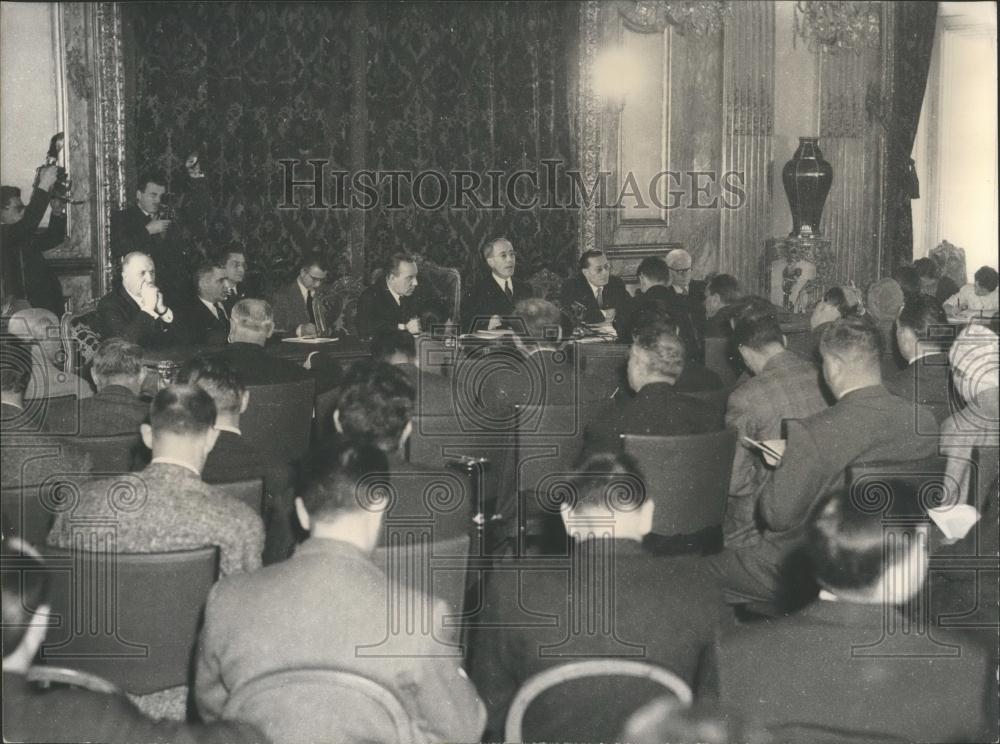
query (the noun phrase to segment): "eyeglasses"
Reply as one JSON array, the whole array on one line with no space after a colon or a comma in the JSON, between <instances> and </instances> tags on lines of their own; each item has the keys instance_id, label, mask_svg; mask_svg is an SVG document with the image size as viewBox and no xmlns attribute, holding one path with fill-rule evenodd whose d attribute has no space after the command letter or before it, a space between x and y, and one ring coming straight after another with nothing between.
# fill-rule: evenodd
<instances>
[{"instance_id":1,"label":"eyeglasses","mask_svg":"<svg viewBox=\"0 0 1000 744\"><path fill-rule=\"evenodd\" d=\"M690 267L688 268L682 269L670 268L670 271L680 274L686 274L690 273L692 269Z\"/></svg>"},{"instance_id":2,"label":"eyeglasses","mask_svg":"<svg viewBox=\"0 0 1000 744\"><path fill-rule=\"evenodd\" d=\"M314 282L318 283L322 283L326 281L327 277L325 276L319 277L309 273L305 275Z\"/></svg>"}]
</instances>

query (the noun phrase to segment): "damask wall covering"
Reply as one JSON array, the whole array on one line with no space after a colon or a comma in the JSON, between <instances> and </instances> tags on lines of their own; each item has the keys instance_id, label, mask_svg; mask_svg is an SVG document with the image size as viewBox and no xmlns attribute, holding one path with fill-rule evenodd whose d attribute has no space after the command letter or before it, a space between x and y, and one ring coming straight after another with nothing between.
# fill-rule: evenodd
<instances>
[{"instance_id":1,"label":"damask wall covering","mask_svg":"<svg viewBox=\"0 0 1000 744\"><path fill-rule=\"evenodd\" d=\"M487 170L544 172L543 159L558 160L573 169L571 104L579 12L577 3L502 3L365 3L361 12L350 4L244 3L129 3L122 6L134 96L129 114L130 177L147 168L166 171L175 203L186 216L184 231L201 250L238 241L271 283L294 273L294 258L306 249L321 248L337 262L337 274L347 274L351 234L348 209L307 209L311 189L297 189L298 209L283 209L284 159L326 159L326 203L335 202L333 171L348 171L360 160L351 143L363 142L366 169L480 173L485 183L476 192L483 204L492 202ZM562 272L576 253L577 217L575 209L542 209L537 207L519 211L502 200L500 209L453 208L417 208L404 184L397 200L402 209L390 209L389 181L377 189L379 206L364 212L362 246L353 247L353 256L364 255L364 274L387 252L404 248L460 270L471 267L478 246L489 234L509 234L519 248L519 271L529 274L546 266ZM352 79L364 80L365 136L352 138ZM206 178L191 182L183 166L186 155L197 149ZM424 202L436 202L440 180L431 176L424 180ZM352 59L352 44L366 51L364 60ZM294 172L298 181L311 177L307 168ZM360 47L355 33L366 34Z\"/></svg>"}]
</instances>

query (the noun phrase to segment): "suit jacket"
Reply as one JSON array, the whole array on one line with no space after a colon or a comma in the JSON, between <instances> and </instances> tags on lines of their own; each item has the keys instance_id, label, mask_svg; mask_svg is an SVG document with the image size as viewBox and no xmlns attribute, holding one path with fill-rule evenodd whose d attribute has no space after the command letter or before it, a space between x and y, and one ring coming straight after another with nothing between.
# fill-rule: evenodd
<instances>
[{"instance_id":1,"label":"suit jacket","mask_svg":"<svg viewBox=\"0 0 1000 744\"><path fill-rule=\"evenodd\" d=\"M78 535L107 529L99 524L101 520L113 520L116 526L115 547L116 551L143 553L177 550L216 545L220 547L220 570L223 575L260 568L264 537L261 519L250 507L220 493L187 468L167 463L152 463L141 472L125 476L125 480L136 487L135 508L120 509L108 495L119 480L115 478L90 482L82 488L78 505L71 511L58 513L47 542L58 547L70 548L78 544Z\"/></svg>"},{"instance_id":2,"label":"suit jacket","mask_svg":"<svg viewBox=\"0 0 1000 744\"><path fill-rule=\"evenodd\" d=\"M44 252L58 246L65 240L67 229L67 215L50 215L48 226L43 233L37 234L37 229L50 203L50 192L35 188L21 218L17 223L0 225L0 248L2 259L0 269L7 284L5 293L28 300L31 306L48 309L59 317L66 311L62 287L55 273L44 258Z\"/></svg>"},{"instance_id":3,"label":"suit jacket","mask_svg":"<svg viewBox=\"0 0 1000 744\"><path fill-rule=\"evenodd\" d=\"M428 633L411 632L392 634L387 626L386 597L398 596L396 586L364 553L346 542L313 537L302 544L290 559L245 576L232 576L217 583L209 596L197 662L195 697L203 720L214 721L224 716L227 700L253 679L266 673L309 667L342 669L362 674L394 691L415 720L420 722L432 741L477 741L483 728L485 712L474 688L461 670L459 656L430 656L445 648ZM293 732L299 715L289 696L276 692L258 713L264 722ZM343 729L328 734L331 742L390 739L390 732L377 732L364 716L343 716ZM432 598L418 594L416 602L431 602ZM261 628L267 628L267 643L261 643Z\"/></svg>"},{"instance_id":4,"label":"suit jacket","mask_svg":"<svg viewBox=\"0 0 1000 744\"><path fill-rule=\"evenodd\" d=\"M177 317L170 323L152 316L140 309L139 305L120 284L100 300L97 307L96 329L102 338L119 337L148 349L165 347L174 344L178 339L176 326Z\"/></svg>"},{"instance_id":5,"label":"suit jacket","mask_svg":"<svg viewBox=\"0 0 1000 744\"><path fill-rule=\"evenodd\" d=\"M276 290L271 297L270 302L273 311L275 328L293 334L298 326L311 322L306 303L302 295L297 279Z\"/></svg>"},{"instance_id":6,"label":"suit jacket","mask_svg":"<svg viewBox=\"0 0 1000 744\"><path fill-rule=\"evenodd\" d=\"M489 317L496 315L508 321L514 314L514 306L517 301L536 296L533 287L528 283L515 278L511 279L513 302L511 302L492 276L488 275L473 286L466 294L462 303L462 328L466 333L488 328Z\"/></svg>"},{"instance_id":7,"label":"suit jacket","mask_svg":"<svg viewBox=\"0 0 1000 744\"><path fill-rule=\"evenodd\" d=\"M942 423L952 412L952 385L948 355L943 353L929 355L916 360L895 374L885 378L883 384L889 392L901 398L921 404L930 409L938 423Z\"/></svg>"},{"instance_id":8,"label":"suit jacket","mask_svg":"<svg viewBox=\"0 0 1000 744\"><path fill-rule=\"evenodd\" d=\"M616 276L611 276L602 293L602 307L599 307L592 288L583 273L579 273L564 282L561 289L560 302L566 312L573 314L572 308L575 303L585 307L582 319L583 323L599 323L604 321L603 309L612 309L616 310L614 325L616 329L629 329L628 319L632 298L621 279Z\"/></svg>"},{"instance_id":9,"label":"suit jacket","mask_svg":"<svg viewBox=\"0 0 1000 744\"><path fill-rule=\"evenodd\" d=\"M757 502L762 494L772 483L773 470L765 466L761 454L743 444L743 436L760 441L780 438L782 419L804 419L827 408L820 384L820 371L816 366L789 351L784 351L767 362L760 374L749 379L732 392L728 400L725 425L736 429L739 437L732 469L724 529L727 545L743 544L756 533L754 515Z\"/></svg>"},{"instance_id":10,"label":"suit jacket","mask_svg":"<svg viewBox=\"0 0 1000 744\"><path fill-rule=\"evenodd\" d=\"M194 295L189 257L183 248L173 227L164 232L152 236L146 229L146 225L155 218L146 215L134 202L125 209L113 214L111 218L110 241L111 253L117 269L121 258L133 251L140 251L150 256L155 263L157 286L161 289L168 305L172 307L188 302ZM120 277L115 282L116 286L120 285Z\"/></svg>"},{"instance_id":11,"label":"suit jacket","mask_svg":"<svg viewBox=\"0 0 1000 744\"><path fill-rule=\"evenodd\" d=\"M669 669L692 685L713 642L723 606L718 587L693 560L652 556L634 541L600 538L574 544L570 559L563 559L558 567L534 567L526 571L495 570L488 575L482 618L477 624L472 638L470 675L487 702L490 733L502 737L504 716L517 689L532 675L555 665L592 658L612 657L646 662ZM589 699L562 706L560 700L550 701L538 717L544 716L544 725L531 731L533 741L612 741L621 729L603 703L620 698L620 688L606 691L597 684ZM588 571L588 558L596 558L594 565L613 565L613 583L602 581L608 574ZM601 623L601 631L573 633L573 618L578 623ZM596 596L604 601L596 609L581 606ZM627 714L642 704L644 700L628 700ZM613 613L606 622L603 616L613 608Z\"/></svg>"},{"instance_id":12,"label":"suit jacket","mask_svg":"<svg viewBox=\"0 0 1000 744\"><path fill-rule=\"evenodd\" d=\"M415 364L405 363L397 366L407 375L416 392L414 408L414 416L422 413L431 415L449 413L455 410L455 405L453 387L450 380L438 374L420 369Z\"/></svg>"},{"instance_id":13,"label":"suit jacket","mask_svg":"<svg viewBox=\"0 0 1000 744\"><path fill-rule=\"evenodd\" d=\"M995 667L991 651L969 634L934 628L927 634L910 634L901 639L903 619L885 616L897 610L881 606L819 600L790 617L739 626L720 640L715 654L718 676L709 686L717 687L720 706L766 727L801 723L832 731L826 740L833 741L838 731L853 741L875 739L879 735L917 742L968 741L995 741L997 736L997 704ZM929 650L940 652L939 658L922 658ZM896 627L895 640L884 635L890 627ZM791 734L781 740L808 740ZM954 655L948 655L946 644L953 644Z\"/></svg>"},{"instance_id":14,"label":"suit jacket","mask_svg":"<svg viewBox=\"0 0 1000 744\"><path fill-rule=\"evenodd\" d=\"M46 417L46 427L50 432L64 434L76 434L80 436L105 436L129 433L138 435L140 425L148 420L150 403L141 399L125 387L117 385L108 385L93 396L82 400L75 400L70 404L55 405Z\"/></svg>"},{"instance_id":15,"label":"suit jacket","mask_svg":"<svg viewBox=\"0 0 1000 744\"><path fill-rule=\"evenodd\" d=\"M195 299L178 308L176 321L178 325L177 332L186 344L197 345L219 345L227 342L230 329L228 314L224 307L220 311L219 317L213 314L200 299Z\"/></svg>"},{"instance_id":16,"label":"suit jacket","mask_svg":"<svg viewBox=\"0 0 1000 744\"><path fill-rule=\"evenodd\" d=\"M266 497L281 498L292 479L287 465L274 463L260 451L241 436L228 430L221 430L215 445L207 458L202 473L202 479L208 484L225 483L259 477L263 479ZM271 502L273 498L268 498L267 503Z\"/></svg>"},{"instance_id":17,"label":"suit jacket","mask_svg":"<svg viewBox=\"0 0 1000 744\"><path fill-rule=\"evenodd\" d=\"M294 362L267 353L263 347L245 342L234 342L213 354L231 364L244 386L257 386L299 381L311 377L310 372Z\"/></svg>"},{"instance_id":18,"label":"suit jacket","mask_svg":"<svg viewBox=\"0 0 1000 744\"><path fill-rule=\"evenodd\" d=\"M356 322L358 335L362 338L370 338L382 333L397 330L399 324L406 324L410 319L420 316L421 310L418 299L415 295L400 297L400 303L396 302L389 290L385 280L381 278L365 289L360 296L357 303Z\"/></svg>"},{"instance_id":19,"label":"suit jacket","mask_svg":"<svg viewBox=\"0 0 1000 744\"><path fill-rule=\"evenodd\" d=\"M673 386L665 382L646 384L634 397L624 400L616 400L598 410L585 427L584 440L586 448L591 451L608 450L616 452L621 450L620 435L624 433L669 436L713 432L723 428L722 415L706 402L676 392Z\"/></svg>"},{"instance_id":20,"label":"suit jacket","mask_svg":"<svg viewBox=\"0 0 1000 744\"><path fill-rule=\"evenodd\" d=\"M705 283L697 280L691 280L687 294L681 294L671 285L664 287L663 294L669 314L680 324L681 335L688 346L687 353L688 357L700 362L704 362L704 327L706 319L704 306L705 290Z\"/></svg>"}]
</instances>

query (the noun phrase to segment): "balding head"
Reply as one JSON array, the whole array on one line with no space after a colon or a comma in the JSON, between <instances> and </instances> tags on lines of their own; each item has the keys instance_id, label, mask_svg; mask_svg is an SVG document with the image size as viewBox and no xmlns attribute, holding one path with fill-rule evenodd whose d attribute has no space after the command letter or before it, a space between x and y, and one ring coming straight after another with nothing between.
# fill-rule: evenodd
<instances>
[{"instance_id":1,"label":"balding head","mask_svg":"<svg viewBox=\"0 0 1000 744\"><path fill-rule=\"evenodd\" d=\"M139 296L144 284L155 284L155 265L152 259L147 254L138 251L129 253L124 257L122 265L122 283L127 292L134 296Z\"/></svg>"},{"instance_id":2,"label":"balding head","mask_svg":"<svg viewBox=\"0 0 1000 744\"><path fill-rule=\"evenodd\" d=\"M254 299L243 299L235 305L231 313L231 327L229 339L230 343L239 342L251 343L263 346L274 330L273 312L271 307L266 301Z\"/></svg>"},{"instance_id":3,"label":"balding head","mask_svg":"<svg viewBox=\"0 0 1000 744\"><path fill-rule=\"evenodd\" d=\"M830 323L823 333L820 344L820 351L823 362L823 373L832 393L839 399L848 392L856 389L881 384L880 358L882 351L882 342L878 328L866 317L852 316L836 320Z\"/></svg>"}]
</instances>

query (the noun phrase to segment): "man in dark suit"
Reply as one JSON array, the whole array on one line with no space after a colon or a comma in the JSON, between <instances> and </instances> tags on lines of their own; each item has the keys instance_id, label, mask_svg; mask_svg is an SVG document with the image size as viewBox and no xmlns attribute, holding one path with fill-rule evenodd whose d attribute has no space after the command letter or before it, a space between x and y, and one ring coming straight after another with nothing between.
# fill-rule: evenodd
<instances>
[{"instance_id":1,"label":"man in dark suit","mask_svg":"<svg viewBox=\"0 0 1000 744\"><path fill-rule=\"evenodd\" d=\"M738 280L730 274L720 273L712 276L708 281L705 288L704 309L706 318L704 326L704 336L726 338L730 336L732 319L739 308L738 302L741 297L742 290Z\"/></svg>"},{"instance_id":2,"label":"man in dark suit","mask_svg":"<svg viewBox=\"0 0 1000 744\"><path fill-rule=\"evenodd\" d=\"M34 307L47 309L60 317L65 310L62 287L55 273L45 259L43 253L62 244L66 237L67 225L65 202L50 196L57 179L57 165L49 165L39 169L36 183L27 207L23 204L19 187L0 186L0 249L3 253L0 268L5 286L5 294L27 300ZM43 234L35 233L50 204L51 210L48 226Z\"/></svg>"},{"instance_id":3,"label":"man in dark suit","mask_svg":"<svg viewBox=\"0 0 1000 744\"><path fill-rule=\"evenodd\" d=\"M377 335L397 330L404 331L417 336L421 331L420 321L421 309L414 294L418 285L418 268L413 257L403 253L393 253L384 261L382 275L375 283L365 289L358 299L356 317L358 335L363 338L371 338Z\"/></svg>"},{"instance_id":4,"label":"man in dark suit","mask_svg":"<svg viewBox=\"0 0 1000 744\"><path fill-rule=\"evenodd\" d=\"M613 320L616 330L630 328L627 319L632 299L622 280L610 274L610 264L604 253L598 250L591 250L583 253L579 260L580 273L566 281L561 288L560 302L565 311L576 317L583 323L602 323L609 319Z\"/></svg>"},{"instance_id":5,"label":"man in dark suit","mask_svg":"<svg viewBox=\"0 0 1000 744\"><path fill-rule=\"evenodd\" d=\"M997 741L996 630L989 645L967 633L932 626L914 633L909 626L926 622L926 616L903 617L907 607L913 613L928 572L926 525L893 525L841 492L834 494L811 525L806 542L808 558L821 589L818 600L789 617L738 626L720 639L712 661L718 675L709 675L703 690L710 696L715 689L722 709L753 719L783 740L812 741L821 731L826 740L939 742L944 741ZM893 501L917 501L915 493L893 489Z\"/></svg>"},{"instance_id":6,"label":"man in dark suit","mask_svg":"<svg viewBox=\"0 0 1000 744\"><path fill-rule=\"evenodd\" d=\"M219 253L217 263L225 272L225 284L226 296L224 304L228 315L236 303L247 296L246 289L243 285L246 276L247 262L242 248L238 244L234 244Z\"/></svg>"},{"instance_id":7,"label":"man in dark suit","mask_svg":"<svg viewBox=\"0 0 1000 744\"><path fill-rule=\"evenodd\" d=\"M932 411L939 424L951 415L953 394L948 356L943 346L946 334L952 332L942 307L934 298L926 295L918 295L907 298L896 319L895 336L900 353L908 363L907 367L886 378L885 387L889 392L902 398L927 406Z\"/></svg>"},{"instance_id":8,"label":"man in dark suit","mask_svg":"<svg viewBox=\"0 0 1000 744\"><path fill-rule=\"evenodd\" d=\"M225 289L225 269L211 264L202 264L195 270L196 297L186 305L179 308L178 319L178 331L186 343L194 345L220 345L226 343L230 329L230 323L224 303L226 294Z\"/></svg>"},{"instance_id":9,"label":"man in dark suit","mask_svg":"<svg viewBox=\"0 0 1000 744\"><path fill-rule=\"evenodd\" d=\"M802 599L790 575L783 575L782 564L802 540L804 525L820 498L843 485L846 467L857 461L904 461L927 458L938 451L938 425L929 409L891 395L881 383L880 365L881 341L877 328L862 318L850 317L833 321L822 334L821 348L824 378L838 403L809 417L787 423L787 439L769 440L766 444L783 455L779 460L764 456L774 470L773 487L761 495L758 511L765 530L758 545L724 552L706 559L721 578L729 601L736 604L752 601L773 601L793 603Z\"/></svg>"},{"instance_id":10,"label":"man in dark suit","mask_svg":"<svg viewBox=\"0 0 1000 744\"><path fill-rule=\"evenodd\" d=\"M571 661L604 658L631 659L669 669L692 686L699 674L702 659L712 645L723 608L718 587L691 559L661 558L644 551L641 543L652 527L654 502L638 483L642 480L633 462L623 455L600 454L587 459L567 485L573 499L563 508L562 517L573 544L568 557L542 567L521 567L516 563L489 573L482 613L475 618L469 674L487 701L489 741L502 739L504 719L514 694L529 677L548 668ZM628 699L627 704L609 708L628 693L596 680L588 680L588 688L573 687L574 698L541 699L530 741L612 741L621 728L620 716L629 714L647 699ZM622 500L616 494L630 492L635 498ZM621 678L613 678L615 686L626 685ZM652 689L644 688L641 694L653 695Z\"/></svg>"},{"instance_id":11,"label":"man in dark suit","mask_svg":"<svg viewBox=\"0 0 1000 744\"><path fill-rule=\"evenodd\" d=\"M173 311L167 304L156 282L156 268L154 262L148 255L133 251L124 257L121 274L122 282L99 301L97 308L97 329L103 338L118 337L146 348L162 348L176 343L178 337Z\"/></svg>"},{"instance_id":12,"label":"man in dark suit","mask_svg":"<svg viewBox=\"0 0 1000 744\"><path fill-rule=\"evenodd\" d=\"M475 284L467 291L462 303L462 329L468 332L485 329L492 330L511 326L516 301L534 297L534 290L530 284L514 278L516 259L513 245L507 238L499 237L487 241L482 248L482 254L491 274Z\"/></svg>"},{"instance_id":13,"label":"man in dark suit","mask_svg":"<svg viewBox=\"0 0 1000 744\"><path fill-rule=\"evenodd\" d=\"M215 355L226 361L236 372L242 384L248 387L298 381L310 377L310 373L294 362L268 354L264 348L267 340L273 334L275 325L270 305L262 300L244 299L234 306L230 319L229 344Z\"/></svg>"},{"instance_id":14,"label":"man in dark suit","mask_svg":"<svg viewBox=\"0 0 1000 744\"><path fill-rule=\"evenodd\" d=\"M700 362L704 360L705 282L691 279L692 259L689 253L683 249L673 249L666 257L670 280L665 293L670 313L682 327L682 337L689 346L688 356Z\"/></svg>"},{"instance_id":15,"label":"man in dark suit","mask_svg":"<svg viewBox=\"0 0 1000 744\"><path fill-rule=\"evenodd\" d=\"M324 256L316 251L304 254L299 263L299 272L295 280L283 286L273 293L270 302L273 311L274 327L280 331L301 337L317 335L324 326L323 319L317 317L316 293L322 288L329 276L329 267Z\"/></svg>"},{"instance_id":16,"label":"man in dark suit","mask_svg":"<svg viewBox=\"0 0 1000 744\"><path fill-rule=\"evenodd\" d=\"M651 324L643 327L636 334L630 350L627 371L629 385L637 393L633 398L614 401L596 411L585 428L584 440L587 451L618 451L620 447L620 435L624 433L667 436L717 431L723 427L722 413L707 403L676 392L673 386L684 368L684 344L667 324Z\"/></svg>"},{"instance_id":17,"label":"man in dark suit","mask_svg":"<svg viewBox=\"0 0 1000 744\"><path fill-rule=\"evenodd\" d=\"M384 494L368 491L386 470L386 457L375 447L345 444L316 451L304 468L304 487L296 501L296 513L310 537L289 559L243 577L230 577L215 585L208 601L197 662L195 697L202 719L211 723L222 718L228 701L256 678L273 672L306 668L338 669L364 675L388 689L401 701L420 731L420 741L477 741L484 727L485 711L476 691L460 667L461 656L441 641L436 629L405 619L406 632L394 633L387 610L401 602L444 615L442 601L390 579L372 558L382 524ZM396 731L380 729L378 722L347 709L322 716L331 726L321 731L291 703L295 692L276 692L246 713L269 734L280 732L282 739L298 741L351 741L392 739ZM267 628L267 643L261 643L261 628Z\"/></svg>"}]
</instances>

